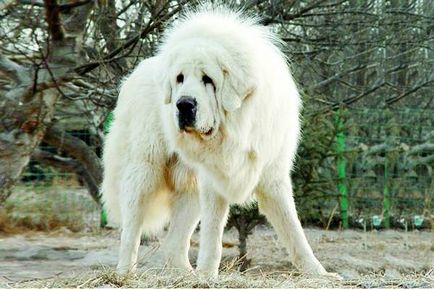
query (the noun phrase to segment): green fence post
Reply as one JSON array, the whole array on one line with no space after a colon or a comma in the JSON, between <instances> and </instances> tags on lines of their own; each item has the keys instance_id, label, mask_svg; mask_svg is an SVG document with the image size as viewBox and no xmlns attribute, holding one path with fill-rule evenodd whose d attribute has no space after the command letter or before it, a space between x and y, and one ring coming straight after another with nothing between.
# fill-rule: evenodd
<instances>
[{"instance_id":1,"label":"green fence post","mask_svg":"<svg viewBox=\"0 0 434 289\"><path fill-rule=\"evenodd\" d=\"M106 118L106 119L103 124L103 130L105 134L107 134L111 125L112 119L113 121L113 116L112 112L109 112L109 113ZM100 215L100 227L103 228L107 225L107 214L104 208L105 207L102 207Z\"/></svg>"},{"instance_id":2,"label":"green fence post","mask_svg":"<svg viewBox=\"0 0 434 289\"><path fill-rule=\"evenodd\" d=\"M111 112L109 112L103 124L103 130L105 134L107 134L111 125L113 118L113 113Z\"/></svg>"},{"instance_id":3,"label":"green fence post","mask_svg":"<svg viewBox=\"0 0 434 289\"><path fill-rule=\"evenodd\" d=\"M107 225L107 214L104 208L102 206L100 214L100 227L103 228Z\"/></svg>"},{"instance_id":4,"label":"green fence post","mask_svg":"<svg viewBox=\"0 0 434 289\"><path fill-rule=\"evenodd\" d=\"M347 190L345 182L346 176L346 163L344 155L345 149L345 145L344 124L343 120L341 116L341 110L336 111L336 122L337 128L336 141L337 161L338 187L340 207L340 211L343 229L348 229L348 201Z\"/></svg>"},{"instance_id":5,"label":"green fence post","mask_svg":"<svg viewBox=\"0 0 434 289\"><path fill-rule=\"evenodd\" d=\"M384 224L385 228L390 228L390 205L391 207L390 194L388 180L388 171L387 152L386 155L384 166L384 177L383 198L383 214Z\"/></svg>"}]
</instances>

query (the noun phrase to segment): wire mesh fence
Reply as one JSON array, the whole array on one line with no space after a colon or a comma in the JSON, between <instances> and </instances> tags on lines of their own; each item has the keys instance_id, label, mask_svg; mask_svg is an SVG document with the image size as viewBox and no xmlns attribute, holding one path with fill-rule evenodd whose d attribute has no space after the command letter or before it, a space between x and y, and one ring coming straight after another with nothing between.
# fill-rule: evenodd
<instances>
[{"instance_id":1,"label":"wire mesh fence","mask_svg":"<svg viewBox=\"0 0 434 289\"><path fill-rule=\"evenodd\" d=\"M430 221L433 213L431 203L434 195L433 162L433 145L434 111L419 109L364 109L347 110L343 130L345 137L346 148L343 153L346 163L345 172L345 178L337 181L347 187L346 196L349 201L349 215L353 217L353 222L370 222L370 226L395 227L406 227L410 225L414 227L431 226ZM342 207L342 195L340 201Z\"/></svg>"},{"instance_id":2,"label":"wire mesh fence","mask_svg":"<svg viewBox=\"0 0 434 289\"><path fill-rule=\"evenodd\" d=\"M23 174L20 183L15 186L13 194L6 202L4 207L12 224L17 228L22 228L42 230L46 231L56 229L66 229L72 231L92 230L98 227L100 223L100 205L95 202L89 194L83 183L82 176L76 174L70 171L44 165L35 160L31 160ZM91 133L85 130L75 130L69 132L74 136L79 138L92 146ZM41 150L54 153L61 156L69 157L55 147L42 143L39 148ZM100 151L99 147L93 146L96 151ZM14 230L12 227L8 230Z\"/></svg>"},{"instance_id":3,"label":"wire mesh fence","mask_svg":"<svg viewBox=\"0 0 434 289\"><path fill-rule=\"evenodd\" d=\"M331 222L341 227L378 228L427 228L432 227L434 186L433 171L433 150L434 110L409 109L393 110L365 108L359 109L342 110L329 117L335 120L336 128L334 142L331 147L332 151L326 162L317 163L319 174L315 180L316 186L312 193L296 197L300 216L305 223L321 224L328 227ZM51 229L64 226L71 230L95 229L100 224L101 208L89 195L79 175L69 172L41 165L36 161L31 161L13 195L6 205L11 215L18 223L42 229ZM92 146L92 138L90 132L85 130L76 130L69 132ZM323 213L315 214L308 217L303 214L316 208ZM39 149L50 151L56 149L43 143ZM100 154L101 149L99 145L92 147ZM305 138L303 142L312 141ZM63 152L56 151L60 156Z\"/></svg>"}]
</instances>

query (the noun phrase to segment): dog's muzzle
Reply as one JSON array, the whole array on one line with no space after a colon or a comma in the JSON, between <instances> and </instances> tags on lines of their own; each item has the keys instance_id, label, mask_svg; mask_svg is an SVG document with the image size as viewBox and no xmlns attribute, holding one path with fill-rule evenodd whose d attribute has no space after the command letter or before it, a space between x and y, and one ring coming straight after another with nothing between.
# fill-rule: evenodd
<instances>
[{"instance_id":1,"label":"dog's muzzle","mask_svg":"<svg viewBox=\"0 0 434 289\"><path fill-rule=\"evenodd\" d=\"M187 128L193 128L195 124L197 108L197 104L196 100L190 97L186 96L182 96L177 102L176 104L178 111L178 121L179 127L181 130L185 130Z\"/></svg>"}]
</instances>

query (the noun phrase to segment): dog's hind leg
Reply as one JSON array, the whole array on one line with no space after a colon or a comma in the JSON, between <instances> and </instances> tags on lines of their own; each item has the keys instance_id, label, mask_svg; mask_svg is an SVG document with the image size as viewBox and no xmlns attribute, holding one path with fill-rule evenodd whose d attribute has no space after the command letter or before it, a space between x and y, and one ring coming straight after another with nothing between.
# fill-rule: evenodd
<instances>
[{"instance_id":1,"label":"dog's hind leg","mask_svg":"<svg viewBox=\"0 0 434 289\"><path fill-rule=\"evenodd\" d=\"M169 267L190 271L192 270L188 257L188 253L190 245L190 239L199 221L199 202L198 195L195 191L194 193L180 192L176 196L172 203L171 211L172 211L169 228L168 232L162 246L162 250L164 253L166 258L166 262Z\"/></svg>"},{"instance_id":2,"label":"dog's hind leg","mask_svg":"<svg viewBox=\"0 0 434 289\"><path fill-rule=\"evenodd\" d=\"M163 197L158 191L160 182L159 177L158 167L145 163L135 164L131 164L124 170L120 185L121 193L123 195L119 198L121 211L121 239L119 255L119 261L117 267L118 274L123 274L135 271L137 264L137 258L141 235L144 229L149 232L152 227L157 227L157 223L163 223L167 219L162 216L160 220L156 211L160 211L164 216L164 211L160 209Z\"/></svg>"},{"instance_id":3,"label":"dog's hind leg","mask_svg":"<svg viewBox=\"0 0 434 289\"><path fill-rule=\"evenodd\" d=\"M260 211L266 216L276 231L280 240L288 250L293 263L297 268L305 273L310 273L323 275L328 273L314 255L312 250L306 238L300 222L297 215L295 204L292 193L292 187L291 182L288 176L283 176L280 178L270 176L263 181L258 188L256 194Z\"/></svg>"}]
</instances>

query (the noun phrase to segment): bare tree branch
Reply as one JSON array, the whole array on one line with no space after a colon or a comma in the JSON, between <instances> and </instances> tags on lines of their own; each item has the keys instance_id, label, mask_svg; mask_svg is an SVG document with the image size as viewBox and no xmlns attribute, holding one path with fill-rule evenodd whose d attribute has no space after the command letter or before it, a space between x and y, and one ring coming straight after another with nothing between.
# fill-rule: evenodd
<instances>
[{"instance_id":1,"label":"bare tree branch","mask_svg":"<svg viewBox=\"0 0 434 289\"><path fill-rule=\"evenodd\" d=\"M3 74L11 79L17 83L23 83L30 82L30 80L28 76L28 73L24 67L10 60L6 57L5 56L0 54L0 73Z\"/></svg>"},{"instance_id":2,"label":"bare tree branch","mask_svg":"<svg viewBox=\"0 0 434 289\"><path fill-rule=\"evenodd\" d=\"M140 39L145 37L152 31L161 25L165 21L169 19L180 11L183 6L180 4L165 15L160 15L161 11L157 13L158 18L150 20L137 36L133 37L120 47L112 51L100 61L95 62L83 65L75 68L74 70L78 75L83 75L91 71L99 66L103 63L108 63L114 60L114 59L119 53L133 45L135 45Z\"/></svg>"},{"instance_id":3,"label":"bare tree branch","mask_svg":"<svg viewBox=\"0 0 434 289\"><path fill-rule=\"evenodd\" d=\"M36 149L32 155L32 159L36 160L42 164L50 166L66 171L75 173L78 177L82 179L91 196L95 202L100 203L99 187L92 176L89 173L81 164L80 162L70 158L66 158L58 156L42 150Z\"/></svg>"},{"instance_id":4,"label":"bare tree branch","mask_svg":"<svg viewBox=\"0 0 434 289\"><path fill-rule=\"evenodd\" d=\"M434 80L429 80L417 86L416 86L409 90L397 96L393 97L390 98L386 100L386 105L390 105L396 102L397 102L407 96L408 96L413 93L424 87L428 86L428 84L434 83Z\"/></svg>"},{"instance_id":5,"label":"bare tree branch","mask_svg":"<svg viewBox=\"0 0 434 289\"><path fill-rule=\"evenodd\" d=\"M83 141L78 138L74 137L70 135L64 131L54 126L52 126L47 129L43 140L47 143L56 147L60 150L65 152L72 157L79 161L90 174L94 180L94 184L95 183L99 185L102 180L102 171L101 162L99 158L93 150Z\"/></svg>"}]
</instances>

